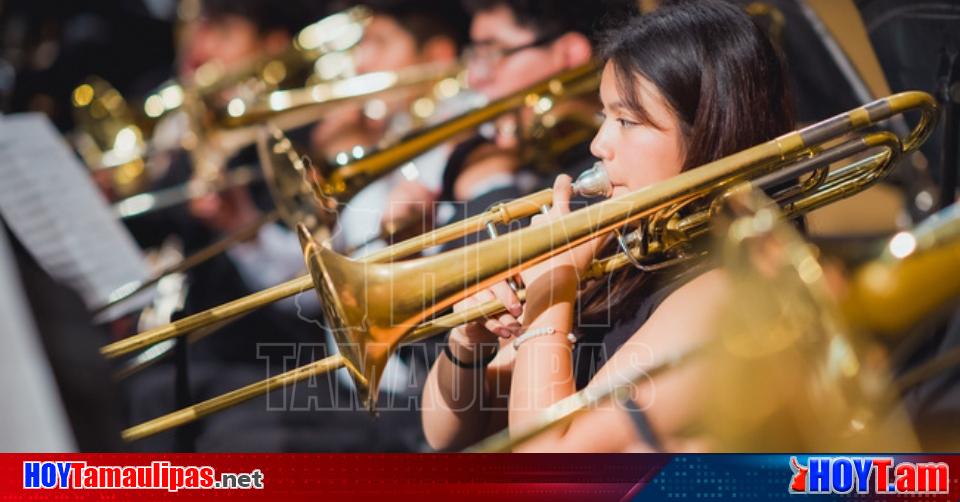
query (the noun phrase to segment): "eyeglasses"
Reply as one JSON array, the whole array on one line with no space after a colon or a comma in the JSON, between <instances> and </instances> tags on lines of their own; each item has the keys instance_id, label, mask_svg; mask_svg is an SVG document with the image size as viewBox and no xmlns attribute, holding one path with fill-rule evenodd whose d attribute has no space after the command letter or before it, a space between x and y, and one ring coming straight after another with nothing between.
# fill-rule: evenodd
<instances>
[{"instance_id":1,"label":"eyeglasses","mask_svg":"<svg viewBox=\"0 0 960 502\"><path fill-rule=\"evenodd\" d=\"M492 67L498 64L506 58L525 50L543 46L553 42L558 36L552 34L548 36L542 36L530 43L515 47L509 48L501 48L496 46L491 42L486 42L467 46L464 50L464 58L469 63L478 63L486 65L488 67Z\"/></svg>"}]
</instances>

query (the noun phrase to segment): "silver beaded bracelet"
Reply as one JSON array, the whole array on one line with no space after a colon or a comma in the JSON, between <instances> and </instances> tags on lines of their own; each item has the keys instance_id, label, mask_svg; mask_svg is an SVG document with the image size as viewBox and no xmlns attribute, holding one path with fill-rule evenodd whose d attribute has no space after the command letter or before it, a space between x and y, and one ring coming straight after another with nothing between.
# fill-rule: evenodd
<instances>
[{"instance_id":1,"label":"silver beaded bracelet","mask_svg":"<svg viewBox=\"0 0 960 502\"><path fill-rule=\"evenodd\" d=\"M551 335L557 332L556 328L548 327L543 327L526 331L515 339L514 339L513 344L514 350L519 349L520 345L533 338L546 335ZM565 338L572 344L577 341L577 336L573 333L568 333Z\"/></svg>"}]
</instances>

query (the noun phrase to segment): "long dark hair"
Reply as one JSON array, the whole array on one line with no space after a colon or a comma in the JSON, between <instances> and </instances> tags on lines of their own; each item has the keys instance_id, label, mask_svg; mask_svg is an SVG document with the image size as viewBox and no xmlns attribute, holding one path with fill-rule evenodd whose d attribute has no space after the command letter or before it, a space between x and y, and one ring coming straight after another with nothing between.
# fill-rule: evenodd
<instances>
[{"instance_id":1,"label":"long dark hair","mask_svg":"<svg viewBox=\"0 0 960 502\"><path fill-rule=\"evenodd\" d=\"M646 115L638 94L639 78L653 83L671 108L679 122L685 158L683 170L691 169L766 141L794 129L783 63L769 39L745 12L735 5L720 0L673 1L648 14L635 18L625 25L607 33L602 41L600 54L614 68L619 91L626 105L641 118ZM645 275L630 267L587 286L580 296L580 325L602 325L608 319L629 319L644 298Z\"/></svg>"}]
</instances>

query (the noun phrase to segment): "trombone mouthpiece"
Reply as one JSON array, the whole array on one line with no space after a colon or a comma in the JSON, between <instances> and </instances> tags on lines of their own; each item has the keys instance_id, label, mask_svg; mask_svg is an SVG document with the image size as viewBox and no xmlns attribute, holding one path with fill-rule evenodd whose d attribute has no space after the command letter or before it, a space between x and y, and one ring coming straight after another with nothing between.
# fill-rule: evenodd
<instances>
[{"instance_id":1,"label":"trombone mouthpiece","mask_svg":"<svg viewBox=\"0 0 960 502\"><path fill-rule=\"evenodd\" d=\"M580 174L573 184L574 191L580 195L588 198L599 197L608 197L612 195L612 185L605 171L601 162L596 162L591 168Z\"/></svg>"}]
</instances>

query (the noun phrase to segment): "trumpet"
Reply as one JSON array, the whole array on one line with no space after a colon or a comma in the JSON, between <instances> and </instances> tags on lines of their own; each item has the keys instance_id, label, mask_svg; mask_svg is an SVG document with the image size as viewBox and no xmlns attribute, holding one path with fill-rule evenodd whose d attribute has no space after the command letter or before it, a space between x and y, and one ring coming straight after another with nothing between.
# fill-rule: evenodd
<instances>
[{"instance_id":1,"label":"trumpet","mask_svg":"<svg viewBox=\"0 0 960 502\"><path fill-rule=\"evenodd\" d=\"M479 231L489 223L503 222L503 216L522 217L534 214L553 198L549 189L498 207L489 213L409 240L360 260L350 260L320 245L303 225L297 226L310 276L340 353L125 430L124 439L135 440L183 424L277 388L337 368L345 367L356 380L359 395L366 408L375 408L379 378L391 353L398 346L430 335L417 329L425 320L472 293L516 274L521 269L594 238L620 233L627 228L642 230L639 238L621 240L627 248L604 263L636 263L644 267L678 263L715 211L719 198L745 183L776 186L787 180L797 184L777 191L777 203L796 211L813 208L856 193L882 177L901 154L917 149L930 134L936 119L936 103L928 93L908 92L894 95L710 163L644 189L580 209L540 227L529 227L494 239L429 257L384 263L376 261L405 256L472 226ZM839 138L908 111L920 111L920 123L903 139L890 133L878 133L844 141ZM249 307L287 288L302 290L309 286L298 280L241 300ZM831 171L830 166L842 155L879 149L865 161ZM124 352L126 348L114 344L100 350L108 358ZM205 313L206 320L222 320L226 307ZM796 177L807 173L811 175L800 182ZM139 348L148 345L147 340L138 340Z\"/></svg>"}]
</instances>

